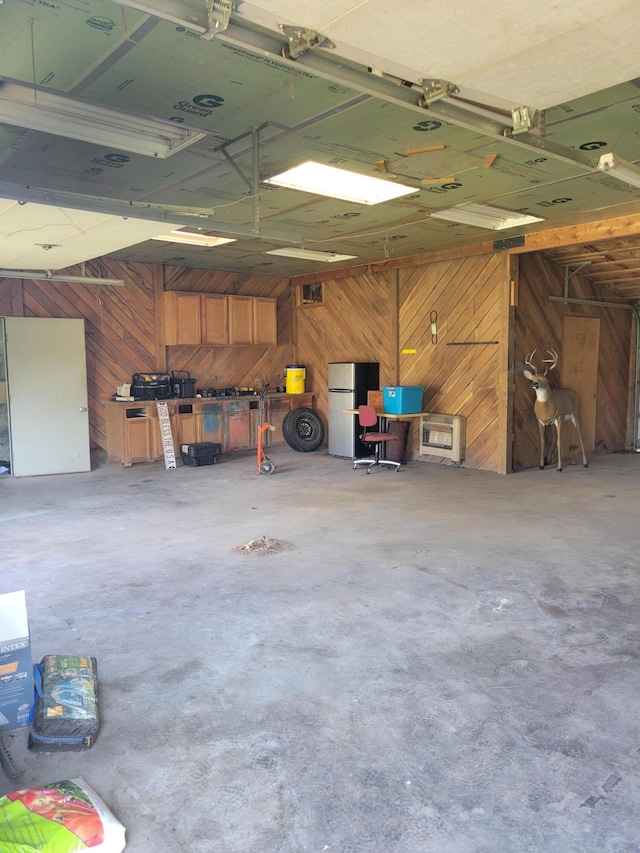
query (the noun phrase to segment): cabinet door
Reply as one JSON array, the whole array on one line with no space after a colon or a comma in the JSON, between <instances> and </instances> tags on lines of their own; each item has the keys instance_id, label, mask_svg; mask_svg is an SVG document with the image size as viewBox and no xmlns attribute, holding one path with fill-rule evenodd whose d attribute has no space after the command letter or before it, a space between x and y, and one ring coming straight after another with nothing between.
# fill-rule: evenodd
<instances>
[{"instance_id":1,"label":"cabinet door","mask_svg":"<svg viewBox=\"0 0 640 853\"><path fill-rule=\"evenodd\" d=\"M152 454L152 437L151 428L155 425L159 433L159 428L155 419L147 417L128 418L126 422L125 453L125 457L123 461L126 464L151 460L155 457Z\"/></svg>"},{"instance_id":2,"label":"cabinet door","mask_svg":"<svg viewBox=\"0 0 640 853\"><path fill-rule=\"evenodd\" d=\"M196 416L196 442L210 442L219 443L224 447L225 426L224 405L222 402L200 403Z\"/></svg>"},{"instance_id":3,"label":"cabinet door","mask_svg":"<svg viewBox=\"0 0 640 853\"><path fill-rule=\"evenodd\" d=\"M240 296L228 296L229 344L251 344L253 340L253 298Z\"/></svg>"},{"instance_id":4,"label":"cabinet door","mask_svg":"<svg viewBox=\"0 0 640 853\"><path fill-rule=\"evenodd\" d=\"M202 343L206 344L221 345L226 345L229 341L228 316L228 297L225 295L211 294L202 296Z\"/></svg>"},{"instance_id":5,"label":"cabinet door","mask_svg":"<svg viewBox=\"0 0 640 853\"><path fill-rule=\"evenodd\" d=\"M185 293L173 291L164 293L165 323L166 345L200 345L202 336L201 329L201 295L197 293Z\"/></svg>"},{"instance_id":6,"label":"cabinet door","mask_svg":"<svg viewBox=\"0 0 640 853\"><path fill-rule=\"evenodd\" d=\"M174 433L174 444L176 444L179 453L181 449L181 445L195 443L199 441L197 428L198 416L191 414L181 414L176 417L176 430Z\"/></svg>"},{"instance_id":7,"label":"cabinet door","mask_svg":"<svg viewBox=\"0 0 640 853\"><path fill-rule=\"evenodd\" d=\"M290 405L289 398L272 398L266 397L266 420L275 427L275 431L269 430L265 432L263 440L270 446L284 443L284 437L282 431L282 424L285 416L290 410Z\"/></svg>"},{"instance_id":8,"label":"cabinet door","mask_svg":"<svg viewBox=\"0 0 640 853\"><path fill-rule=\"evenodd\" d=\"M251 413L248 405L244 402L228 403L225 419L226 423L226 438L225 445L227 450L233 450L246 449L256 445L251 442Z\"/></svg>"},{"instance_id":9,"label":"cabinet door","mask_svg":"<svg viewBox=\"0 0 640 853\"><path fill-rule=\"evenodd\" d=\"M277 299L257 297L253 301L253 342L258 345L271 346L277 346Z\"/></svg>"}]
</instances>

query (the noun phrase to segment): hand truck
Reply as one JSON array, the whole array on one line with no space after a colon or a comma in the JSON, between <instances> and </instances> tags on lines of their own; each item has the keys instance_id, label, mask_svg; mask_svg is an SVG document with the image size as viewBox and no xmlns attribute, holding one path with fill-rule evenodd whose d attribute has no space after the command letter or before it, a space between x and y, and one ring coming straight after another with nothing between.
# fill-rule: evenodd
<instances>
[{"instance_id":1,"label":"hand truck","mask_svg":"<svg viewBox=\"0 0 640 853\"><path fill-rule=\"evenodd\" d=\"M259 401L259 418L257 442L257 462L258 474L272 474L275 469L273 462L267 456L263 447L263 439L264 435L267 430L276 431L274 426L265 421L264 402L269 386L268 382L263 388L260 394Z\"/></svg>"}]
</instances>

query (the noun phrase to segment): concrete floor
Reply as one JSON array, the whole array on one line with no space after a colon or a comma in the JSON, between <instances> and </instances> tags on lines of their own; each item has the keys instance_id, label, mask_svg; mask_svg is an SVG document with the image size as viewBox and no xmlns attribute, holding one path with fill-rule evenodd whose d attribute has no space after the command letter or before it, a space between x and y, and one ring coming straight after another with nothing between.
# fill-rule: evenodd
<instances>
[{"instance_id":1,"label":"concrete floor","mask_svg":"<svg viewBox=\"0 0 640 853\"><path fill-rule=\"evenodd\" d=\"M102 721L100 736L91 752L44 755L26 751L26 731L12 737L13 762L25 772L17 785L0 774L0 792L80 775L99 792L127 828L127 853L365 853L495 853L640 851L640 624L640 455L599 456L588 469L530 470L510 477L415 462L398 472L353 470L348 461L281 448L270 453L277 472L258 478L253 454L227 457L217 466L166 471L161 464L101 468L89 474L24 479L0 478L1 591L27 590L34 659L46 653L87 653L99 658ZM281 552L259 556L232 549L264 535L291 544Z\"/></svg>"}]
</instances>

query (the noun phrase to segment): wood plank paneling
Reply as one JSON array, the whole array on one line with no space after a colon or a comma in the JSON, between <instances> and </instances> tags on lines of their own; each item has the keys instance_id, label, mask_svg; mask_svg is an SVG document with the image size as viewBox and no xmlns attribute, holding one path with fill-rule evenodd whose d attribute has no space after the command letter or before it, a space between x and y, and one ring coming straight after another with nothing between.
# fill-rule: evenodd
<instances>
[{"instance_id":1,"label":"wood plank paneling","mask_svg":"<svg viewBox=\"0 0 640 853\"><path fill-rule=\"evenodd\" d=\"M328 362L380 362L380 385L393 384L393 359L390 349L392 330L390 308L392 300L393 273L367 273L350 278L345 276L338 280L328 279L323 282L323 304L308 306L300 305L296 311L297 333L297 362L307 366L308 388L318 393L316 408L326 424L328 412L327 368Z\"/></svg>"},{"instance_id":2,"label":"wood plank paneling","mask_svg":"<svg viewBox=\"0 0 640 853\"><path fill-rule=\"evenodd\" d=\"M515 383L513 417L514 421L513 469L517 470L538 466L539 446L538 427L533 413L534 393L529 382L522 374L525 356L534 349L555 349L560 357L559 369L549 374L553 387L558 387L561 372L563 325L565 315L600 318L600 345L596 415L595 454L625 449L631 437L627 435L629 394L629 368L632 339L632 311L623 308L615 309L550 302L548 296L563 296L564 270L540 254L520 255L519 303L515 311ZM571 277L569 296L573 298L607 299L606 293L578 273ZM579 447L574 429L570 425L563 432L571 446L571 452L566 454L567 463L581 463ZM549 459L552 440L552 430L546 429L546 455Z\"/></svg>"},{"instance_id":3,"label":"wood plank paneling","mask_svg":"<svg viewBox=\"0 0 640 853\"><path fill-rule=\"evenodd\" d=\"M466 417L466 466L493 471L502 469L499 457L502 395L499 386L499 371L501 348L508 341L500 341L506 272L502 256L497 253L430 264L409 270L400 270L400 349L416 349L416 354L401 355L401 384L425 386L424 410L447 414L458 414ZM437 316L437 344L431 342L430 318L433 311ZM498 344L475 346L476 342L499 340ZM410 448L416 452L417 435ZM470 344L465 346L447 346L459 343Z\"/></svg>"},{"instance_id":4,"label":"wood plank paneling","mask_svg":"<svg viewBox=\"0 0 640 853\"><path fill-rule=\"evenodd\" d=\"M134 371L155 370L153 293L151 283L151 267L114 261L100 260L86 263L86 274L104 277L125 279L125 287L120 287L25 280L23 284L23 315L33 317L79 318L85 319L90 435L92 447L106 448L104 400L113 394L117 385L130 379ZM11 286L11 280L0 281L0 303L4 294ZM73 275L82 275L80 268L76 267L67 271Z\"/></svg>"},{"instance_id":5,"label":"wood plank paneling","mask_svg":"<svg viewBox=\"0 0 640 853\"><path fill-rule=\"evenodd\" d=\"M497 456L499 446L498 435L501 394L498 388L500 345L487 346L447 347L448 342L498 340L501 332L501 316L506 268L501 254L487 254L470 258L445 259L436 263L379 272L373 271L323 281L323 305L300 306L297 311L299 358L313 378L313 389L319 392L318 409L327 418L327 364L331 361L379 361L381 368L381 385L421 385L425 387L424 405L426 409L448 414L463 414L467 419L467 465L495 471L501 468ZM409 437L409 452L416 456L420 423L413 421ZM430 317L434 310L438 318L438 343L432 345Z\"/></svg>"},{"instance_id":6,"label":"wood plank paneling","mask_svg":"<svg viewBox=\"0 0 640 853\"><path fill-rule=\"evenodd\" d=\"M207 270L166 267L164 271L164 289L191 292L214 293L277 298L278 345L274 347L264 346L172 346L167 348L167 370L186 371L195 377L197 388L243 386L258 388L269 382L271 389L284 384L284 367L293 362L294 352L292 322L293 311L291 289L288 279Z\"/></svg>"},{"instance_id":7,"label":"wood plank paneling","mask_svg":"<svg viewBox=\"0 0 640 853\"><path fill-rule=\"evenodd\" d=\"M564 314L599 317L601 326L596 425L596 453L623 449L627 444L632 333L632 311L550 303L548 295L562 295L564 270L540 255L521 255L519 271L504 253L484 253L463 258L446 256L431 263L378 270L358 268L357 273L323 280L324 302L320 305L294 307L297 285L281 278L169 267L165 268L103 260L86 264L90 274L125 279L124 288L34 281L0 280L0 314L29 316L85 318L86 328L91 437L93 446L105 448L104 400L136 371L188 370L201 387L282 385L285 364L300 363L307 367L307 389L318 393L317 411L327 421L327 364L331 361L378 361L381 367L381 385L424 385L424 409L466 416L466 466L492 471L504 471L510 443L509 395L513 393L513 469L536 466L538 434L533 412L533 391L522 375L524 355L536 347L560 351ZM166 348L166 369L160 358L164 352L159 305L164 290L236 294L277 298L279 344L275 347L239 346L176 346ZM571 278L571 297L592 298L603 295L578 273ZM509 283L519 275L518 306L509 306ZM416 421L411 426L409 451L416 454L419 429ZM437 312L437 343L431 343L431 312Z\"/></svg>"},{"instance_id":8,"label":"wood plank paneling","mask_svg":"<svg viewBox=\"0 0 640 853\"><path fill-rule=\"evenodd\" d=\"M250 295L278 297L279 347L172 347L167 349L167 364L163 363L163 327L158 309L162 292L163 268L102 259L86 263L87 275L125 279L124 287L73 284L60 282L0 280L0 315L15 316L81 318L85 320L91 447L106 450L104 401L114 394L117 385L130 381L133 373L172 370L188 370L200 381L218 386L257 384L257 380L277 383L292 355L290 289L287 279L243 276L200 270L168 269L166 277L176 289L239 293ZM81 275L80 267L68 269L71 275Z\"/></svg>"}]
</instances>

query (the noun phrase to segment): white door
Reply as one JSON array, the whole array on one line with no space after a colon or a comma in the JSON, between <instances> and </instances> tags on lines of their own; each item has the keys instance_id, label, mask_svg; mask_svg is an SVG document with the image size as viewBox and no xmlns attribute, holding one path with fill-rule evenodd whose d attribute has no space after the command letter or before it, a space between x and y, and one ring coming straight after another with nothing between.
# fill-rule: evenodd
<instances>
[{"instance_id":1,"label":"white door","mask_svg":"<svg viewBox=\"0 0 640 853\"><path fill-rule=\"evenodd\" d=\"M21 476L90 471L90 458L84 320L76 319L20 318L6 317L5 322L7 382L8 386L11 451L11 474Z\"/></svg>"}]
</instances>

